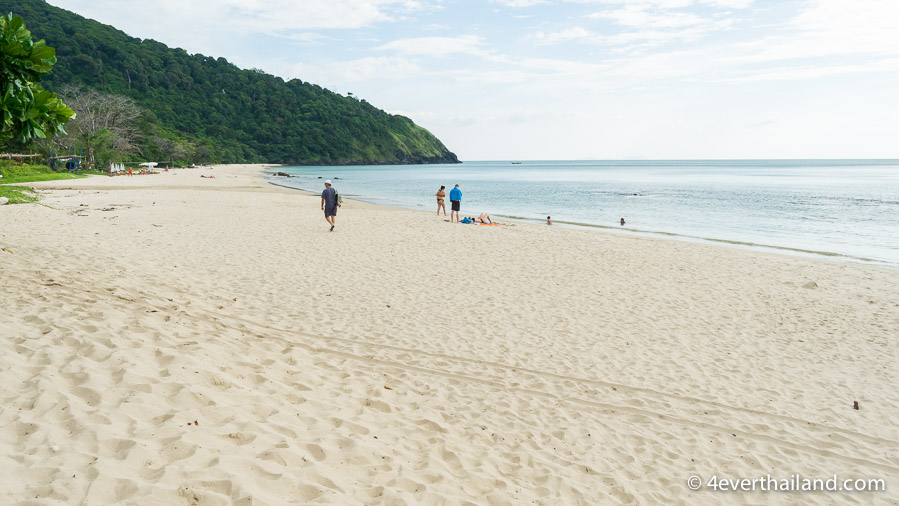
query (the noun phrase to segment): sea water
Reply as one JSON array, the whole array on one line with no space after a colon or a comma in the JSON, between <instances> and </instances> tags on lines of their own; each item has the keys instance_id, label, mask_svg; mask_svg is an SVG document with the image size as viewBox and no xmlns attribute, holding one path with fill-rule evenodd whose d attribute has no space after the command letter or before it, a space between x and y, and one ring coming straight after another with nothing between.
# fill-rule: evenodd
<instances>
[{"instance_id":1,"label":"sea water","mask_svg":"<svg viewBox=\"0 0 899 506\"><path fill-rule=\"evenodd\" d=\"M329 178L343 196L376 203L437 212L435 194L442 184L448 192L457 183L463 192L462 215L476 216L484 211L496 217L541 222L551 215L555 224L588 227L604 227L624 233L659 234L673 238L724 243L737 247L765 248L797 254L816 255L899 267L899 160L756 160L682 161L572 161L470 162L448 165L359 166L312 166L276 168L292 177L269 176L273 183L318 192Z\"/></svg>"}]
</instances>

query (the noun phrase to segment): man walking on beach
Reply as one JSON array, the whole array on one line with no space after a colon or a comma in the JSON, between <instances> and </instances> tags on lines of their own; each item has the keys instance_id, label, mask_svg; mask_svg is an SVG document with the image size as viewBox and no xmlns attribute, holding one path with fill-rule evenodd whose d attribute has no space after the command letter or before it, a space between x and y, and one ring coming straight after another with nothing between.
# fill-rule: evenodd
<instances>
[{"instance_id":1,"label":"man walking on beach","mask_svg":"<svg viewBox=\"0 0 899 506\"><path fill-rule=\"evenodd\" d=\"M321 209L324 211L325 219L331 226L329 231L333 231L335 226L335 221L338 207L337 203L336 190L332 188L330 179L324 182L325 187L321 196Z\"/></svg>"},{"instance_id":2,"label":"man walking on beach","mask_svg":"<svg viewBox=\"0 0 899 506\"><path fill-rule=\"evenodd\" d=\"M451 222L458 222L459 218L460 206L462 197L462 193L459 188L459 184L456 184L454 188L450 192L449 196L451 203Z\"/></svg>"}]
</instances>

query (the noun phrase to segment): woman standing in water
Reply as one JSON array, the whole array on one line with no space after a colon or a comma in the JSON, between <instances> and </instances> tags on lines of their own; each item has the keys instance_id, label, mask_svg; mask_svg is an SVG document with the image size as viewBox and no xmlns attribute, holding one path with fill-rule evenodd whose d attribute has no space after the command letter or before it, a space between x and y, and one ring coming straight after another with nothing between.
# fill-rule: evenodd
<instances>
[{"instance_id":1,"label":"woman standing in water","mask_svg":"<svg viewBox=\"0 0 899 506\"><path fill-rule=\"evenodd\" d=\"M446 216L446 212L444 200L446 195L445 190L445 186L442 185L438 191L435 195L437 198L437 215L440 216L440 210L443 209L444 216Z\"/></svg>"}]
</instances>

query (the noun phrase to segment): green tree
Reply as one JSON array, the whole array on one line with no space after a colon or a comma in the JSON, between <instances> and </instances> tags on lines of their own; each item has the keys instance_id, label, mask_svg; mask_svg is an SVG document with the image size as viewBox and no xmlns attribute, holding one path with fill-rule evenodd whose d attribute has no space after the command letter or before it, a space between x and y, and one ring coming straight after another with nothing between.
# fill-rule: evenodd
<instances>
[{"instance_id":1,"label":"green tree","mask_svg":"<svg viewBox=\"0 0 899 506\"><path fill-rule=\"evenodd\" d=\"M2 133L11 133L15 141L24 142L34 137L43 138L65 132L63 126L75 113L68 107L52 93L46 90L39 84L42 76L48 74L56 63L55 50L45 44L44 39L34 43L21 17L10 15L0 16L0 114L2 114Z\"/></svg>"},{"instance_id":2,"label":"green tree","mask_svg":"<svg viewBox=\"0 0 899 506\"><path fill-rule=\"evenodd\" d=\"M196 147L194 143L186 140L182 140L175 143L174 153L176 159L191 163L196 152Z\"/></svg>"}]
</instances>

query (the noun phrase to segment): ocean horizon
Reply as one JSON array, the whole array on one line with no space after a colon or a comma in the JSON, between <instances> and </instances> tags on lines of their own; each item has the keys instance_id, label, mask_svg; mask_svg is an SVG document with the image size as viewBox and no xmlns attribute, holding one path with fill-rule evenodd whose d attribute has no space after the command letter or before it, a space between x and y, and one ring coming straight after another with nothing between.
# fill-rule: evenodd
<instances>
[{"instance_id":1,"label":"ocean horizon","mask_svg":"<svg viewBox=\"0 0 899 506\"><path fill-rule=\"evenodd\" d=\"M444 165L298 166L279 167L272 172L286 172L290 177L268 175L270 183L310 191L319 191L324 179L331 179L342 196L373 203L436 212L435 192L443 184L449 189L458 183L463 192L462 216L486 212L498 218L543 223L549 215L557 225L605 229L619 233L647 235L851 261L899 268L899 159L829 159L641 160L532 160L476 161Z\"/></svg>"}]
</instances>

